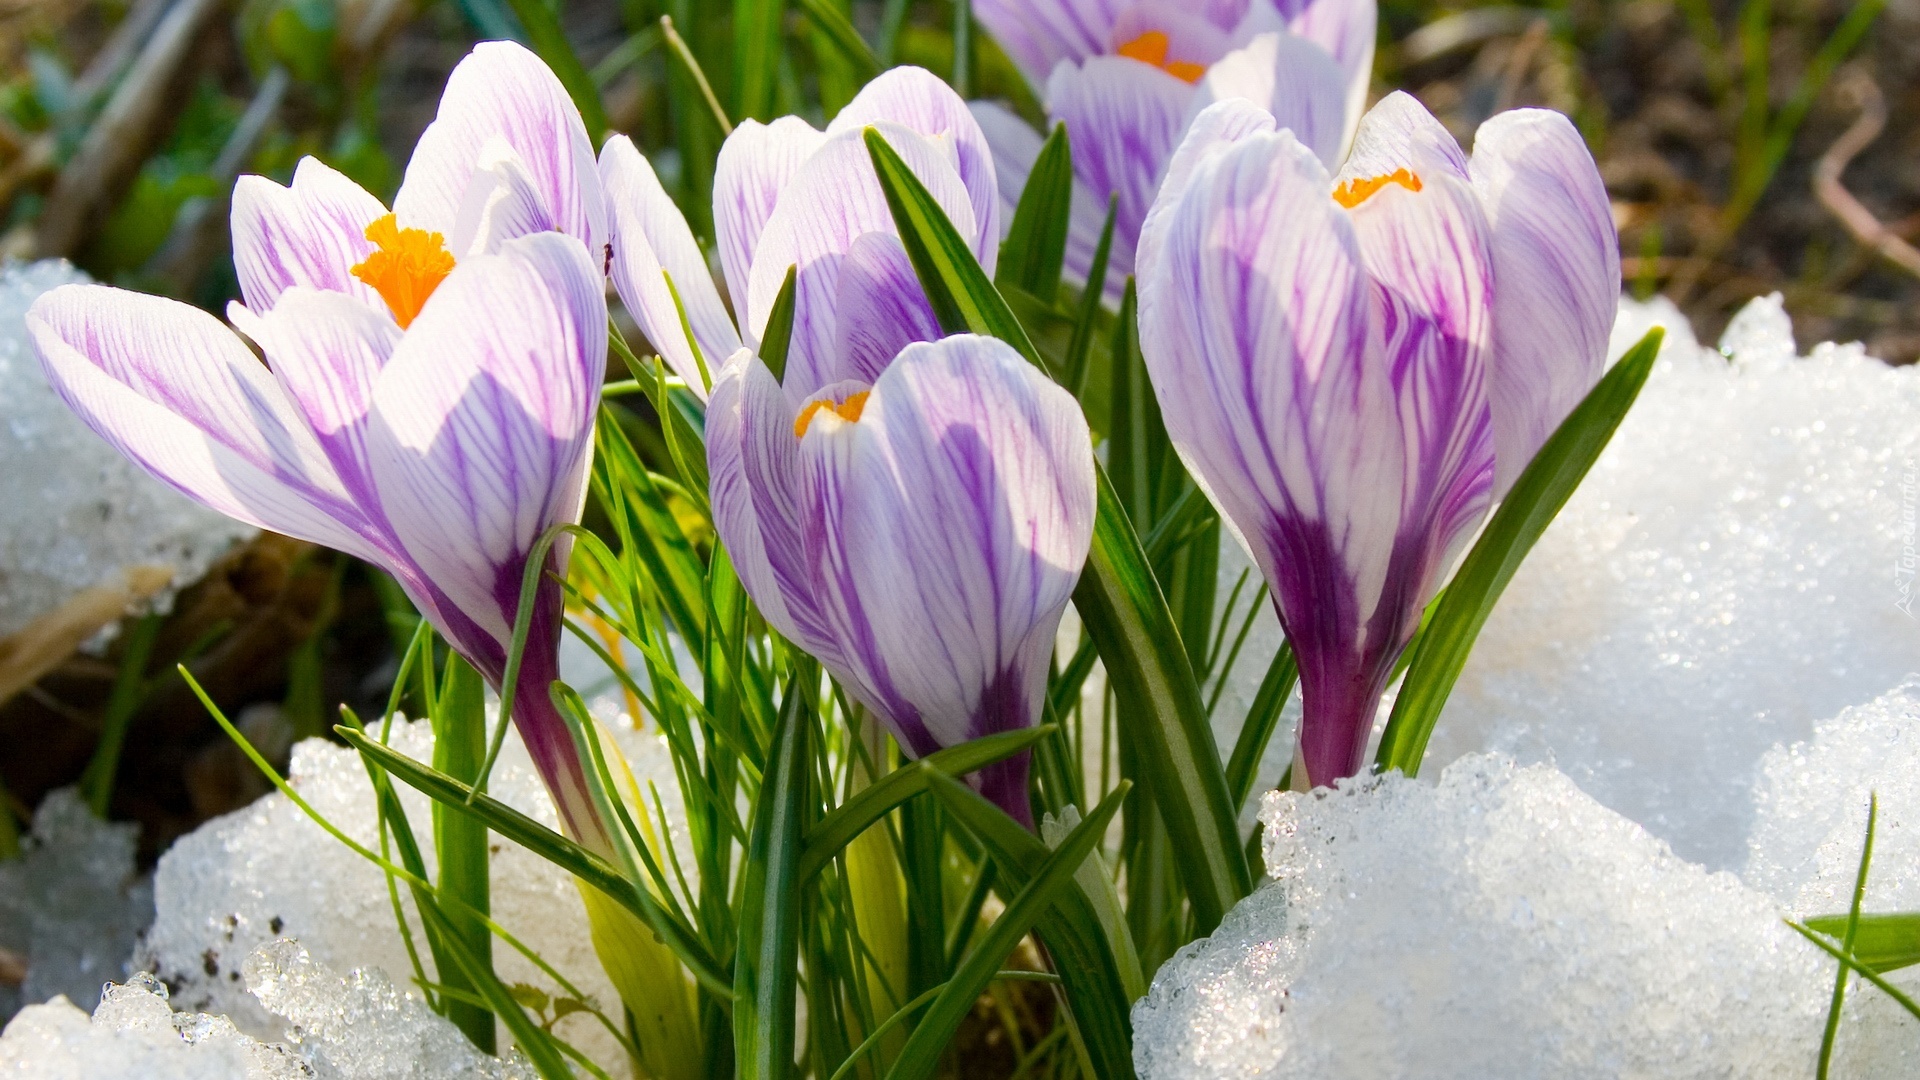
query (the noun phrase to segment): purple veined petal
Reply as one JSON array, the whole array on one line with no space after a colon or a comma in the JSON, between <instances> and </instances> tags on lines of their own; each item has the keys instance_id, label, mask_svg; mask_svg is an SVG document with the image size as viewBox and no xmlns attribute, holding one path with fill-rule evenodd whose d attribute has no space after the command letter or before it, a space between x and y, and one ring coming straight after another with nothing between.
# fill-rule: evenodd
<instances>
[{"instance_id":1,"label":"purple veined petal","mask_svg":"<svg viewBox=\"0 0 1920 1080\"><path fill-rule=\"evenodd\" d=\"M1133 271L1139 233L1165 167L1180 139L1193 89L1174 76L1147 64L1120 57L1096 57L1077 68L1062 64L1048 82L1049 108L1054 119L1067 124L1076 175L1095 197L1103 212L1108 194L1119 196L1111 269L1122 278Z\"/></svg>"},{"instance_id":2,"label":"purple veined petal","mask_svg":"<svg viewBox=\"0 0 1920 1080\"><path fill-rule=\"evenodd\" d=\"M972 235L975 253L990 277L994 271L1002 226L994 157L990 142L964 100L943 81L920 67L895 67L872 79L837 115L827 129L829 136L888 120L936 142L944 138L953 149L957 171L969 193L976 229Z\"/></svg>"},{"instance_id":3,"label":"purple veined petal","mask_svg":"<svg viewBox=\"0 0 1920 1080\"><path fill-rule=\"evenodd\" d=\"M1344 76L1346 135L1338 153L1344 157L1353 137L1353 128L1364 110L1372 73L1378 19L1377 0L1259 0L1251 8L1237 35L1242 41L1279 27L1318 45L1331 56Z\"/></svg>"},{"instance_id":4,"label":"purple veined petal","mask_svg":"<svg viewBox=\"0 0 1920 1080\"><path fill-rule=\"evenodd\" d=\"M541 233L508 241L497 254L463 262L442 282L402 339L374 387L369 441L374 477L385 513L410 560L482 633L501 643L510 639L526 556L544 530L577 514L592 446L592 427L604 376L606 309L601 268L576 239L560 233Z\"/></svg>"},{"instance_id":5,"label":"purple veined petal","mask_svg":"<svg viewBox=\"0 0 1920 1080\"><path fill-rule=\"evenodd\" d=\"M1350 156L1335 177L1336 184L1387 176L1404 169L1424 179L1431 173L1445 173L1463 179L1468 178L1468 160L1452 136L1417 99L1401 90L1388 94L1361 118Z\"/></svg>"},{"instance_id":6,"label":"purple veined petal","mask_svg":"<svg viewBox=\"0 0 1920 1080\"><path fill-rule=\"evenodd\" d=\"M538 183L514 149L497 135L483 144L447 240L448 249L459 259L496 252L503 241L541 231L563 231L563 223L552 218Z\"/></svg>"},{"instance_id":7,"label":"purple veined petal","mask_svg":"<svg viewBox=\"0 0 1920 1080\"><path fill-rule=\"evenodd\" d=\"M1026 121L998 102L977 101L968 103L993 152L997 184L1001 193L1000 220L1003 243L1019 201L1045 140ZM1072 281L1086 281L1105 221L1104 207L1076 176L1073 186L1063 277ZM1110 271L1108 278L1109 299L1117 303L1125 278Z\"/></svg>"},{"instance_id":8,"label":"purple veined petal","mask_svg":"<svg viewBox=\"0 0 1920 1080\"><path fill-rule=\"evenodd\" d=\"M757 364L750 350L742 348L730 357L717 374L707 406L705 430L714 525L748 593L771 626L791 640L800 640L763 540L746 467L743 398L750 377L757 380L756 392L770 393L782 408L785 403L778 384L762 364L756 376L748 370Z\"/></svg>"},{"instance_id":9,"label":"purple veined petal","mask_svg":"<svg viewBox=\"0 0 1920 1080\"><path fill-rule=\"evenodd\" d=\"M1617 312L1620 276L1618 242L1605 187L1584 141L1565 116L1552 111L1529 109L1504 112L1480 126L1470 164L1473 184L1488 217L1492 246L1494 288L1489 389L1496 458L1495 499L1503 496L1545 440L1597 381L1603 369L1607 340Z\"/></svg>"},{"instance_id":10,"label":"purple veined petal","mask_svg":"<svg viewBox=\"0 0 1920 1080\"><path fill-rule=\"evenodd\" d=\"M1371 685L1383 647L1364 651L1373 613L1386 587L1402 522L1407 459L1400 413L1373 320L1370 284L1352 224L1328 196L1329 178L1319 159L1289 132L1255 133L1200 158L1172 202L1157 207L1144 240L1139 282L1141 347L1170 437L1190 472L1200 480L1269 583L1300 664L1310 712L1308 739L1334 746L1336 766L1318 749L1309 774L1322 783L1344 765L1354 738L1363 750L1372 697L1351 690Z\"/></svg>"},{"instance_id":11,"label":"purple veined petal","mask_svg":"<svg viewBox=\"0 0 1920 1080\"><path fill-rule=\"evenodd\" d=\"M836 341L841 368L850 379L871 384L904 348L915 342L938 340L943 334L900 240L892 233L870 232L855 239L842 264L838 284Z\"/></svg>"},{"instance_id":12,"label":"purple veined petal","mask_svg":"<svg viewBox=\"0 0 1920 1080\"><path fill-rule=\"evenodd\" d=\"M352 296L304 287L287 289L271 313L243 320L242 330L260 346L287 397L306 420L354 503L369 508L378 508L367 447L367 428L374 384L403 333L384 309L377 309Z\"/></svg>"},{"instance_id":13,"label":"purple veined petal","mask_svg":"<svg viewBox=\"0 0 1920 1080\"><path fill-rule=\"evenodd\" d=\"M821 147L827 137L797 116L785 116L765 125L751 118L740 123L724 143L715 164L713 210L716 244L733 309L739 314L747 311L750 274L760 237L782 193L803 164ZM748 347L758 347L758 329L743 317L742 335Z\"/></svg>"},{"instance_id":14,"label":"purple veined petal","mask_svg":"<svg viewBox=\"0 0 1920 1080\"><path fill-rule=\"evenodd\" d=\"M1217 101L1240 98L1262 107L1275 118L1275 127L1290 130L1331 169L1339 163L1352 129L1347 117L1345 75L1321 46L1284 31L1267 32L1216 62L1197 85L1190 111L1196 115Z\"/></svg>"},{"instance_id":15,"label":"purple veined petal","mask_svg":"<svg viewBox=\"0 0 1920 1080\"><path fill-rule=\"evenodd\" d=\"M1207 106L1190 122L1180 143L1169 160L1154 206L1154 211L1177 202L1182 197L1195 169L1208 160L1250 135L1272 133L1279 127L1269 110L1243 98L1231 97Z\"/></svg>"},{"instance_id":16,"label":"purple veined petal","mask_svg":"<svg viewBox=\"0 0 1920 1080\"><path fill-rule=\"evenodd\" d=\"M652 167L625 135L614 135L603 148L600 168L611 211L613 256L610 264L616 289L652 345L695 394L705 400L714 369L741 347L740 337L714 285L708 266L683 216L662 187ZM676 291L708 370L703 377L673 299Z\"/></svg>"},{"instance_id":17,"label":"purple veined petal","mask_svg":"<svg viewBox=\"0 0 1920 1080\"><path fill-rule=\"evenodd\" d=\"M284 289L298 284L354 294L371 303L380 301L376 291L353 276L350 269L365 259L374 247L364 234L369 224L387 213L386 207L347 177L309 156L297 165L291 187L284 188L264 176L240 176L233 190L231 220L234 263L244 300L252 310L263 313L272 307Z\"/></svg>"},{"instance_id":18,"label":"purple veined petal","mask_svg":"<svg viewBox=\"0 0 1920 1080\"><path fill-rule=\"evenodd\" d=\"M842 261L856 239L867 232L895 233L892 217L872 167L862 130L849 130L830 138L793 178L762 233L750 275L745 323L755 341L763 330L789 267L797 267L793 332L782 382L791 401L797 402L820 387L850 376L836 352L838 281ZM974 234L970 195L939 145L907 129L882 120L874 125L930 192L963 236Z\"/></svg>"},{"instance_id":19,"label":"purple veined petal","mask_svg":"<svg viewBox=\"0 0 1920 1080\"><path fill-rule=\"evenodd\" d=\"M96 285L67 285L45 294L30 308L25 322L49 384L89 427L156 478L202 504L257 527L322 544L383 565L392 561L377 531L353 505L321 449L272 376L225 326L206 313L174 301Z\"/></svg>"},{"instance_id":20,"label":"purple veined petal","mask_svg":"<svg viewBox=\"0 0 1920 1080\"><path fill-rule=\"evenodd\" d=\"M1043 89L1054 67L1062 61L1077 64L1110 51L1113 24L1132 0L978 0L972 5L973 16L985 27L1036 89Z\"/></svg>"},{"instance_id":21,"label":"purple veined petal","mask_svg":"<svg viewBox=\"0 0 1920 1080\"><path fill-rule=\"evenodd\" d=\"M517 43L496 41L477 44L450 74L437 114L417 144L393 207L402 227L421 228L451 236L470 182L487 141L498 137L513 149L532 178L549 219L596 252L606 240L606 213L593 150L579 112L556 77L536 55Z\"/></svg>"}]
</instances>

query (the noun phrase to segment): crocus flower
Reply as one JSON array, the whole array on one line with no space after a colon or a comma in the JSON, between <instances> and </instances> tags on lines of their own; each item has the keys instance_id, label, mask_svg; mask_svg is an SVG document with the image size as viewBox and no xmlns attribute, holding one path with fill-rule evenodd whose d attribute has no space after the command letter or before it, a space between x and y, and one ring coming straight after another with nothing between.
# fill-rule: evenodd
<instances>
[{"instance_id":1,"label":"crocus flower","mask_svg":"<svg viewBox=\"0 0 1920 1080\"><path fill-rule=\"evenodd\" d=\"M907 346L873 382L849 378L797 396L747 349L734 354L715 387L706 422L716 524L753 598L771 625L821 661L851 695L886 722L909 756L1038 722L1055 630L1087 556L1096 504L1089 430L1075 400L998 339L961 335ZM973 775L977 787L1017 819L1031 825L1023 754Z\"/></svg>"},{"instance_id":2,"label":"crocus flower","mask_svg":"<svg viewBox=\"0 0 1920 1080\"><path fill-rule=\"evenodd\" d=\"M850 376L871 382L906 343L938 337L938 326L902 247L863 140L865 128L876 127L933 194L990 273L998 251L1000 211L990 148L965 104L946 84L921 68L892 68L868 84L822 133L793 115L767 124L746 120L725 140L716 165L713 209L719 258L738 328L719 295L696 241L645 159L623 135L605 145L600 162L613 223L612 277L625 304L653 346L696 394L704 397L718 366L744 345L756 348L789 267L796 269L796 314L783 384L801 396ZM684 309L691 341L679 320Z\"/></svg>"},{"instance_id":3,"label":"crocus flower","mask_svg":"<svg viewBox=\"0 0 1920 1080\"><path fill-rule=\"evenodd\" d=\"M1606 194L1584 143L1563 116L1537 109L1503 113L1479 128L1472 160L1413 98L1396 92L1365 116L1350 160L1333 176L1313 149L1248 102L1222 101L1200 115L1175 157L1142 234L1139 323L1143 353L1173 443L1267 579L1300 666L1305 711L1298 738L1295 781L1321 785L1359 771L1378 700L1420 614L1486 511L1598 377L1617 302L1618 254Z\"/></svg>"},{"instance_id":4,"label":"crocus flower","mask_svg":"<svg viewBox=\"0 0 1920 1080\"><path fill-rule=\"evenodd\" d=\"M578 520L604 363L603 204L589 142L577 111L545 64L516 44L480 44L453 72L436 118L419 141L392 212L346 177L309 158L299 164L292 188L245 176L233 194L233 246L244 302L230 305L230 318L265 354L265 367L229 329L191 306L101 286L68 286L43 296L27 316L35 346L52 385L91 427L164 482L237 520L351 553L392 573L430 622L498 689L505 669L524 569L536 539L554 523ZM546 691L556 674L561 598L550 581L539 593L513 713L571 834L609 851L614 838L588 802L576 750ZM548 557L558 570L565 548Z\"/></svg>"},{"instance_id":5,"label":"crocus flower","mask_svg":"<svg viewBox=\"0 0 1920 1080\"><path fill-rule=\"evenodd\" d=\"M1086 279L1111 195L1115 200L1115 231L1106 287L1113 293L1134 269L1138 237L1163 173L1191 118L1215 101L1242 97L1264 108L1332 167L1345 155L1365 101L1373 57L1377 9L1375 0L1203 0L1195 5L1153 0L978 0L972 11L1039 91L1052 120L1067 125L1076 179L1065 268L1071 277ZM1002 105L977 101L974 110L992 144L1008 219L1043 144L1039 134Z\"/></svg>"}]
</instances>

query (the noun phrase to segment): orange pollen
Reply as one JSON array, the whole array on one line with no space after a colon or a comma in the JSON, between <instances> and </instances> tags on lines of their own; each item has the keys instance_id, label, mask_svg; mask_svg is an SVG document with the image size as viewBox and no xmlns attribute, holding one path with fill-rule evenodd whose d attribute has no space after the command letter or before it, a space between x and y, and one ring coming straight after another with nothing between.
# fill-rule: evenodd
<instances>
[{"instance_id":1,"label":"orange pollen","mask_svg":"<svg viewBox=\"0 0 1920 1080\"><path fill-rule=\"evenodd\" d=\"M838 403L823 399L808 403L799 414L794 425L794 434L796 438L804 436L817 413L824 410L829 411L849 422L857 422L861 417L870 391L859 391L848 396L845 400Z\"/></svg>"},{"instance_id":2,"label":"orange pollen","mask_svg":"<svg viewBox=\"0 0 1920 1080\"><path fill-rule=\"evenodd\" d=\"M455 259L447 249L442 234L415 228L398 228L395 214L389 213L369 224L363 235L377 247L364 261L350 269L353 275L376 290L388 305L400 327L408 327L437 287L455 266Z\"/></svg>"},{"instance_id":3,"label":"orange pollen","mask_svg":"<svg viewBox=\"0 0 1920 1080\"><path fill-rule=\"evenodd\" d=\"M1361 179L1350 180L1336 187L1332 194L1334 200L1349 209L1354 208L1375 194L1388 184L1397 184L1413 192L1420 192L1423 186L1419 177L1403 167L1390 174Z\"/></svg>"},{"instance_id":4,"label":"orange pollen","mask_svg":"<svg viewBox=\"0 0 1920 1080\"><path fill-rule=\"evenodd\" d=\"M1119 46L1117 50L1118 55L1155 66L1190 84L1198 82L1207 69L1204 65L1186 61L1169 61L1170 39L1164 31L1150 30Z\"/></svg>"}]
</instances>

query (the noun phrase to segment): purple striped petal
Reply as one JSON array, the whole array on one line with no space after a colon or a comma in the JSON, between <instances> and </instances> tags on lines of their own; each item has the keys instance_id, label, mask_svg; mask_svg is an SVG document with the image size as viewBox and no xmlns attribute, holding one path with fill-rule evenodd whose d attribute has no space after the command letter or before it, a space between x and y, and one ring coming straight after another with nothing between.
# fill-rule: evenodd
<instances>
[{"instance_id":1,"label":"purple striped petal","mask_svg":"<svg viewBox=\"0 0 1920 1080\"><path fill-rule=\"evenodd\" d=\"M1133 272L1135 251L1141 227L1155 195L1164 168L1180 139L1193 89L1174 76L1149 65L1127 58L1099 57L1076 68L1062 64L1048 82L1049 107L1054 118L1067 124L1076 174L1096 198L1103 212L1108 194L1118 194L1115 236L1110 265L1119 278Z\"/></svg>"},{"instance_id":2,"label":"purple striped petal","mask_svg":"<svg viewBox=\"0 0 1920 1080\"><path fill-rule=\"evenodd\" d=\"M742 122L725 141L715 164L713 209L716 244L734 311L746 312L751 266L762 233L781 195L800 168L824 142L827 137L796 116L786 116L766 125L751 119ZM743 334L749 346L758 348L758 329L744 318Z\"/></svg>"},{"instance_id":3,"label":"purple striped petal","mask_svg":"<svg viewBox=\"0 0 1920 1080\"><path fill-rule=\"evenodd\" d=\"M1419 193L1388 182L1343 212L1321 161L1289 133L1263 134L1242 112L1240 140L1221 148L1217 132L1233 126L1235 107L1222 103L1194 133L1206 144L1182 155L1183 182L1170 184L1142 239L1141 344L1173 443L1266 575L1301 667L1306 712L1300 735L1301 763L1314 784L1353 774L1360 767L1373 712L1393 665L1454 552L1485 511L1493 463L1485 390L1486 257L1484 224L1462 178L1449 173L1440 152L1416 159L1429 168ZM1413 133L1384 143L1397 148L1424 145Z\"/></svg>"},{"instance_id":4,"label":"purple striped petal","mask_svg":"<svg viewBox=\"0 0 1920 1080\"><path fill-rule=\"evenodd\" d=\"M1372 71L1378 20L1377 0L1268 0L1255 4L1240 29L1244 40L1277 27L1266 21L1270 10L1288 31L1320 46L1335 62L1344 75L1347 140L1352 140L1353 129L1365 107ZM1347 146L1343 143L1340 152L1344 154Z\"/></svg>"},{"instance_id":5,"label":"purple striped petal","mask_svg":"<svg viewBox=\"0 0 1920 1080\"><path fill-rule=\"evenodd\" d=\"M1495 498L1501 498L1551 433L1597 381L1603 369L1607 340L1617 312L1620 284L1618 243L1606 190L1584 141L1564 115L1546 110L1526 109L1503 112L1482 125L1476 137L1470 173L1490 224L1494 280L1490 401L1496 456Z\"/></svg>"},{"instance_id":6,"label":"purple striped petal","mask_svg":"<svg viewBox=\"0 0 1920 1080\"><path fill-rule=\"evenodd\" d=\"M1077 64L1112 51L1112 29L1121 11L1128 7L1130 0L978 0L972 6L973 15L989 32L1035 88L1043 88L1056 65L1062 62Z\"/></svg>"},{"instance_id":7,"label":"purple striped petal","mask_svg":"<svg viewBox=\"0 0 1920 1080\"><path fill-rule=\"evenodd\" d=\"M367 427L374 384L403 334L387 313L349 295L302 287L288 289L270 314L244 320L243 331L260 346L287 396L303 416L357 506L378 508L367 445Z\"/></svg>"},{"instance_id":8,"label":"purple striped petal","mask_svg":"<svg viewBox=\"0 0 1920 1080\"><path fill-rule=\"evenodd\" d=\"M598 252L607 233L604 202L598 182L594 152L578 110L550 69L529 50L512 42L483 42L455 67L448 80L436 117L418 141L393 207L401 225L454 235L457 217L486 145L496 137L512 148L533 180L548 222Z\"/></svg>"},{"instance_id":9,"label":"purple striped petal","mask_svg":"<svg viewBox=\"0 0 1920 1080\"><path fill-rule=\"evenodd\" d=\"M1400 90L1389 94L1364 115L1358 127L1352 152L1335 178L1340 184L1352 179L1386 176L1404 168L1424 178L1428 173L1442 173L1461 178L1468 176L1468 160L1452 136L1413 96Z\"/></svg>"},{"instance_id":10,"label":"purple striped petal","mask_svg":"<svg viewBox=\"0 0 1920 1080\"><path fill-rule=\"evenodd\" d=\"M67 285L43 295L29 311L25 322L49 384L90 428L158 479L202 504L252 525L329 546L378 563L390 561L376 530L354 506L327 458L271 374L224 325L202 311L174 301L96 285Z\"/></svg>"},{"instance_id":11,"label":"purple striped petal","mask_svg":"<svg viewBox=\"0 0 1920 1080\"><path fill-rule=\"evenodd\" d=\"M497 137L489 139L481 150L447 240L449 250L459 259L496 252L502 243L516 237L542 231L561 231L564 223L552 218L539 184L519 156L505 141Z\"/></svg>"},{"instance_id":12,"label":"purple striped petal","mask_svg":"<svg viewBox=\"0 0 1920 1080\"><path fill-rule=\"evenodd\" d=\"M309 286L352 294L372 303L380 303L377 292L351 275L351 268L365 259L374 247L364 234L369 225L388 211L379 201L348 178L315 159L307 156L298 163L290 189L261 176L243 176L236 182L232 197L231 224L234 264L244 300L252 310L263 313L273 307L282 291L293 286Z\"/></svg>"},{"instance_id":13,"label":"purple striped petal","mask_svg":"<svg viewBox=\"0 0 1920 1080\"><path fill-rule=\"evenodd\" d=\"M796 403L822 386L853 376L836 350L838 285L841 263L857 238L868 232L896 233L860 129L835 135L808 160L783 193L760 238L749 280L746 324L758 340L789 267L797 267L794 326L783 382L790 399ZM940 145L902 127L883 121L875 125L930 191L963 236L974 234L970 196Z\"/></svg>"},{"instance_id":14,"label":"purple striped petal","mask_svg":"<svg viewBox=\"0 0 1920 1080\"><path fill-rule=\"evenodd\" d=\"M508 642L525 561L534 542L551 524L578 519L605 359L606 310L600 265L577 240L559 233L541 233L508 242L497 255L477 257L459 265L436 290L395 351L374 388L370 442L374 475L384 510L409 557L458 610L495 642Z\"/></svg>"},{"instance_id":15,"label":"purple striped petal","mask_svg":"<svg viewBox=\"0 0 1920 1080\"><path fill-rule=\"evenodd\" d=\"M871 80L840 112L826 130L830 136L888 120L952 150L956 172L969 193L975 229L971 235L975 253L989 276L994 272L1001 231L999 193L992 150L980 125L962 99L942 80L919 67L896 67Z\"/></svg>"},{"instance_id":16,"label":"purple striped petal","mask_svg":"<svg viewBox=\"0 0 1920 1080\"><path fill-rule=\"evenodd\" d=\"M891 233L871 232L856 238L842 265L838 284L836 341L842 369L850 378L866 384L875 381L904 347L915 342L938 340L943 334L900 240Z\"/></svg>"},{"instance_id":17,"label":"purple striped petal","mask_svg":"<svg viewBox=\"0 0 1920 1080\"><path fill-rule=\"evenodd\" d=\"M703 400L707 397L706 379L711 378L717 366L741 347L740 337L714 285L708 265L682 215L662 187L652 167L625 135L614 135L603 148L600 167L612 217L612 277L619 294L654 348ZM676 291L708 372L703 377L673 299Z\"/></svg>"},{"instance_id":18,"label":"purple striped petal","mask_svg":"<svg viewBox=\"0 0 1920 1080\"><path fill-rule=\"evenodd\" d=\"M1118 54L1120 47L1154 32L1165 36L1166 42L1166 61L1194 64L1204 68L1226 54L1235 44L1232 32L1241 21L1248 6L1247 2L1180 3L1175 0L1137 0L1119 14L1109 36L1108 54Z\"/></svg>"},{"instance_id":19,"label":"purple striped petal","mask_svg":"<svg viewBox=\"0 0 1920 1080\"><path fill-rule=\"evenodd\" d=\"M772 398L761 408L786 409L785 397L770 372L756 362L751 351L743 348L731 356L718 374L707 406L705 431L714 526L726 548L746 590L771 626L790 640L802 641L795 621L788 613L784 592L769 557L747 471L743 402L750 379L756 392ZM791 526L782 535L792 535Z\"/></svg>"},{"instance_id":20,"label":"purple striped petal","mask_svg":"<svg viewBox=\"0 0 1920 1080\"><path fill-rule=\"evenodd\" d=\"M1291 130L1331 168L1339 161L1353 132L1346 108L1346 80L1343 71L1319 45L1284 31L1265 33L1213 64L1197 86L1191 109L1196 114L1218 100L1241 98L1261 106L1275 118L1277 127Z\"/></svg>"}]
</instances>

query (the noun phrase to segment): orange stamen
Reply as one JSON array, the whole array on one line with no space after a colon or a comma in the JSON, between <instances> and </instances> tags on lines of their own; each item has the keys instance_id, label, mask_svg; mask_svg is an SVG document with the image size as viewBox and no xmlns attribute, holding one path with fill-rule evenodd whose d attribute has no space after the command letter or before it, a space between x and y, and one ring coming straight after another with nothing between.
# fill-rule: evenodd
<instances>
[{"instance_id":1,"label":"orange stamen","mask_svg":"<svg viewBox=\"0 0 1920 1080\"><path fill-rule=\"evenodd\" d=\"M826 399L816 400L807 404L801 411L794 424L794 434L796 438L804 436L816 414L823 410L829 411L849 422L857 422L861 417L870 391L859 391L850 395L843 401L837 403Z\"/></svg>"},{"instance_id":2,"label":"orange stamen","mask_svg":"<svg viewBox=\"0 0 1920 1080\"><path fill-rule=\"evenodd\" d=\"M395 214L389 213L374 221L365 229L365 238L377 246L364 261L351 268L351 274L376 290L388 305L400 327L408 327L436 288L455 266L455 259L447 249L442 234L415 228L398 228Z\"/></svg>"},{"instance_id":3,"label":"orange stamen","mask_svg":"<svg viewBox=\"0 0 1920 1080\"><path fill-rule=\"evenodd\" d=\"M1420 192L1423 186L1419 177L1403 167L1390 174L1361 179L1350 180L1336 187L1332 195L1335 201L1349 209L1356 207L1390 183L1399 185L1413 192Z\"/></svg>"},{"instance_id":4,"label":"orange stamen","mask_svg":"<svg viewBox=\"0 0 1920 1080\"><path fill-rule=\"evenodd\" d=\"M1164 31L1150 30L1119 46L1116 51L1118 55L1155 66L1190 84L1195 83L1206 73L1205 65L1186 61L1169 61L1170 39Z\"/></svg>"}]
</instances>

